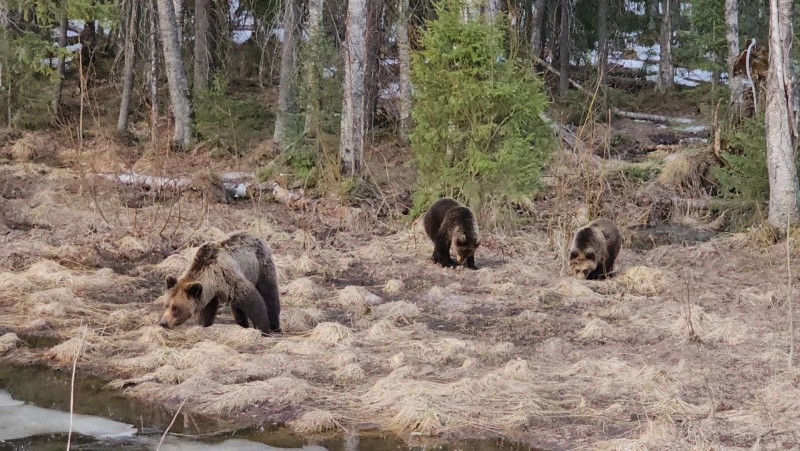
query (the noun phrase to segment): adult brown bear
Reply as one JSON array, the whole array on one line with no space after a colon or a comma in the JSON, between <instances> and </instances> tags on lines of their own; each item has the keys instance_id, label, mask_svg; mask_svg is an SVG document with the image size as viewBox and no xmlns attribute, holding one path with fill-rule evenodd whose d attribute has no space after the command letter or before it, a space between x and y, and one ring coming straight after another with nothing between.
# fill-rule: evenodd
<instances>
[{"instance_id":1,"label":"adult brown bear","mask_svg":"<svg viewBox=\"0 0 800 451\"><path fill-rule=\"evenodd\" d=\"M571 244L569 260L569 266L575 276L582 279L600 279L608 277L611 273L614 263L622 245L622 238L615 223L605 218L599 218L576 231Z\"/></svg>"},{"instance_id":2,"label":"adult brown bear","mask_svg":"<svg viewBox=\"0 0 800 451\"><path fill-rule=\"evenodd\" d=\"M159 324L166 328L173 328L183 323L191 317L196 316L200 325L207 327L213 324L218 306L225 303L229 304L238 325L247 328L251 320L255 327L266 333L280 331L280 303L276 272L269 247L265 241L247 232L233 232L217 242L207 242L200 246L191 264L180 277L166 275L165 312Z\"/></svg>"},{"instance_id":3,"label":"adult brown bear","mask_svg":"<svg viewBox=\"0 0 800 451\"><path fill-rule=\"evenodd\" d=\"M434 244L433 261L445 267L453 267L463 263L468 269L477 269L474 258L474 254L480 243L479 229L474 215L470 209L451 198L441 198L432 205L424 216L424 227L427 234ZM450 255L450 247L455 247L458 262L453 261Z\"/></svg>"}]
</instances>

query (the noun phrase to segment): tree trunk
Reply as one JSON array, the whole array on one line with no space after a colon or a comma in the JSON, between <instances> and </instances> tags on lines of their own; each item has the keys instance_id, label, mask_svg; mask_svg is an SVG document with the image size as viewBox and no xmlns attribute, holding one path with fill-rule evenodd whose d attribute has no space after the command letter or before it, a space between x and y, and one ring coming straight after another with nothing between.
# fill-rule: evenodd
<instances>
[{"instance_id":1,"label":"tree trunk","mask_svg":"<svg viewBox=\"0 0 800 451\"><path fill-rule=\"evenodd\" d=\"M366 31L367 32L366 53L364 100L365 104L364 109L364 116L365 130L371 130L373 125L379 86L379 76L381 69L379 62L380 49L383 42L383 34L382 17L384 1L380 0L368 0L367 8L368 12Z\"/></svg>"},{"instance_id":2,"label":"tree trunk","mask_svg":"<svg viewBox=\"0 0 800 451\"><path fill-rule=\"evenodd\" d=\"M646 0L646 7L647 9L646 14L648 19L647 26L648 31L653 32L656 30L656 18L659 14L659 0Z\"/></svg>"},{"instance_id":3,"label":"tree trunk","mask_svg":"<svg viewBox=\"0 0 800 451\"><path fill-rule=\"evenodd\" d=\"M546 0L535 0L533 3L533 10L531 16L531 26L530 45L531 57L541 57L543 25L544 15Z\"/></svg>"},{"instance_id":4,"label":"tree trunk","mask_svg":"<svg viewBox=\"0 0 800 451\"><path fill-rule=\"evenodd\" d=\"M9 23L8 19L9 9L8 0L0 0L0 94L8 93L7 101L5 118L7 126L11 126L11 111L10 92L11 94L10 78L6 72L8 70L7 57L9 49L7 48L8 44L8 27Z\"/></svg>"},{"instance_id":5,"label":"tree trunk","mask_svg":"<svg viewBox=\"0 0 800 451\"><path fill-rule=\"evenodd\" d=\"M571 13L570 0L561 0L560 5L561 10L560 19L559 50L559 69L560 73L559 82L559 95L563 96L566 92L569 86L569 64L570 56L569 52L570 48L570 23Z\"/></svg>"},{"instance_id":6,"label":"tree trunk","mask_svg":"<svg viewBox=\"0 0 800 451\"><path fill-rule=\"evenodd\" d=\"M177 28L179 48L182 48L183 38L184 12L184 0L172 0L173 5L174 9L175 19L176 28Z\"/></svg>"},{"instance_id":7,"label":"tree trunk","mask_svg":"<svg viewBox=\"0 0 800 451\"><path fill-rule=\"evenodd\" d=\"M298 23L301 19L302 9L302 0L286 0L283 18L283 46L282 50L277 110L273 139L283 151L287 145L287 133L296 110L295 90L293 85L295 77L296 65L296 43Z\"/></svg>"},{"instance_id":8,"label":"tree trunk","mask_svg":"<svg viewBox=\"0 0 800 451\"><path fill-rule=\"evenodd\" d=\"M207 89L211 67L210 36L210 21L211 5L210 0L195 0L195 16L194 27L195 33L194 54L193 89L194 97L196 98Z\"/></svg>"},{"instance_id":9,"label":"tree trunk","mask_svg":"<svg viewBox=\"0 0 800 451\"><path fill-rule=\"evenodd\" d=\"M367 48L367 0L349 0L346 24L346 36L345 40L343 101L340 146L339 154L342 174L346 176L360 173L363 159L364 137L365 124L364 119L364 109L365 105L364 92L365 67Z\"/></svg>"},{"instance_id":10,"label":"tree trunk","mask_svg":"<svg viewBox=\"0 0 800 451\"><path fill-rule=\"evenodd\" d=\"M316 136L321 112L321 101L320 97L322 69L320 63L320 57L319 50L322 44L322 17L324 9L324 0L309 0L307 22L305 28L308 34L309 40L308 50L305 54L307 103L304 129L306 134L310 136Z\"/></svg>"},{"instance_id":11,"label":"tree trunk","mask_svg":"<svg viewBox=\"0 0 800 451\"><path fill-rule=\"evenodd\" d=\"M80 48L81 56L81 60L83 67L89 67L92 63L92 61L97 42L96 25L94 19L84 19L84 28L80 34L81 50Z\"/></svg>"},{"instance_id":12,"label":"tree trunk","mask_svg":"<svg viewBox=\"0 0 800 451\"><path fill-rule=\"evenodd\" d=\"M794 119L792 86L794 78L791 68L792 22L791 12L792 0L770 0L769 69L767 77L767 101L765 123L766 127L767 161L770 188L768 222L775 227L786 227L788 222L795 223L798 219L798 186L795 147L797 132Z\"/></svg>"},{"instance_id":13,"label":"tree trunk","mask_svg":"<svg viewBox=\"0 0 800 451\"><path fill-rule=\"evenodd\" d=\"M410 74L410 48L409 41L410 11L409 0L400 0L399 20L397 26L397 40L399 55L399 85L400 139L403 145L409 145L409 134L411 127L412 89Z\"/></svg>"},{"instance_id":14,"label":"tree trunk","mask_svg":"<svg viewBox=\"0 0 800 451\"><path fill-rule=\"evenodd\" d=\"M675 0L661 0L663 18L661 24L659 40L660 50L659 72L656 82L656 90L661 93L665 92L672 89L674 85L674 69L672 63L671 43L672 31L672 2Z\"/></svg>"},{"instance_id":15,"label":"tree trunk","mask_svg":"<svg viewBox=\"0 0 800 451\"><path fill-rule=\"evenodd\" d=\"M744 86L740 77L734 75L734 68L735 62L739 55L739 23L738 0L726 0L725 6L726 35L728 48L727 61L727 67L730 92L730 102L733 108L738 114L742 113L744 100L743 91Z\"/></svg>"},{"instance_id":16,"label":"tree trunk","mask_svg":"<svg viewBox=\"0 0 800 451\"><path fill-rule=\"evenodd\" d=\"M57 78L54 88L53 97L51 107L53 114L57 114L60 108L65 75L65 58L61 54L58 59L56 76ZM66 2L64 2L61 7L59 28L58 35L58 46L61 51L65 51L67 44L67 28L68 22Z\"/></svg>"},{"instance_id":17,"label":"tree trunk","mask_svg":"<svg viewBox=\"0 0 800 451\"><path fill-rule=\"evenodd\" d=\"M598 11L598 59L597 65L601 84L606 84L607 77L608 47L608 26L609 0L599 0Z\"/></svg>"},{"instance_id":18,"label":"tree trunk","mask_svg":"<svg viewBox=\"0 0 800 451\"><path fill-rule=\"evenodd\" d=\"M127 32L125 36L124 51L124 64L123 87L118 118L117 131L118 135L122 136L126 135L128 130L129 114L134 76L135 54L135 44L137 39L138 21L138 13L139 9L137 0L133 0L129 2L130 4Z\"/></svg>"},{"instance_id":19,"label":"tree trunk","mask_svg":"<svg viewBox=\"0 0 800 451\"><path fill-rule=\"evenodd\" d=\"M192 107L189 97L188 81L185 74L175 14L171 0L157 0L159 29L163 51L167 78L174 120L174 129L172 141L172 147L177 150L188 149L193 141L192 120L193 116Z\"/></svg>"},{"instance_id":20,"label":"tree trunk","mask_svg":"<svg viewBox=\"0 0 800 451\"><path fill-rule=\"evenodd\" d=\"M150 107L151 138L151 142L154 146L157 141L158 105L158 80L159 74L158 67L158 20L154 5L155 0L148 0L146 3L147 7L148 21L148 65L149 69L147 75L148 94Z\"/></svg>"}]
</instances>

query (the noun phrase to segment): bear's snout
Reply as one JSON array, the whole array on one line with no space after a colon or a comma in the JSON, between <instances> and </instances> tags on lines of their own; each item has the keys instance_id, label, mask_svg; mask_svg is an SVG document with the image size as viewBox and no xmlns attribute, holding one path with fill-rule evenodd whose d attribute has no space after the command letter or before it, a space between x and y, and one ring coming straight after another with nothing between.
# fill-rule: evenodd
<instances>
[{"instance_id":1,"label":"bear's snout","mask_svg":"<svg viewBox=\"0 0 800 451\"><path fill-rule=\"evenodd\" d=\"M159 323L160 326L167 329L170 329L170 326L167 320L166 319L162 319Z\"/></svg>"}]
</instances>

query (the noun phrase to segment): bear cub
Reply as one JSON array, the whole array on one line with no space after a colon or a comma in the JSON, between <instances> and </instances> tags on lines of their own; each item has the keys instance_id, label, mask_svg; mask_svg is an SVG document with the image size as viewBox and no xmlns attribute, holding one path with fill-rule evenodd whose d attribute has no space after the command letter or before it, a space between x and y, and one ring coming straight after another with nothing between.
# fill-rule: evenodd
<instances>
[{"instance_id":1,"label":"bear cub","mask_svg":"<svg viewBox=\"0 0 800 451\"><path fill-rule=\"evenodd\" d=\"M247 329L250 322L264 333L280 332L280 303L276 271L269 246L264 240L246 232L233 232L219 241L201 244L190 266L177 278L172 275L166 275L166 291L164 296L166 309L160 322L161 327L174 328L194 316L203 327L213 325L219 304L229 304L237 324Z\"/></svg>"},{"instance_id":2,"label":"bear cub","mask_svg":"<svg viewBox=\"0 0 800 451\"><path fill-rule=\"evenodd\" d=\"M575 233L571 244L569 260L569 266L575 276L580 279L600 279L608 277L611 273L614 263L622 245L622 238L615 223L605 218L601 218L593 221L587 225L578 229Z\"/></svg>"},{"instance_id":3,"label":"bear cub","mask_svg":"<svg viewBox=\"0 0 800 451\"><path fill-rule=\"evenodd\" d=\"M480 243L479 230L475 217L471 210L455 200L450 198L441 198L432 205L424 216L424 227L427 235L434 243L433 261L445 267L453 267L463 263L468 269L477 269L474 258L474 254ZM458 262L453 261L450 255L450 247L455 247Z\"/></svg>"}]
</instances>

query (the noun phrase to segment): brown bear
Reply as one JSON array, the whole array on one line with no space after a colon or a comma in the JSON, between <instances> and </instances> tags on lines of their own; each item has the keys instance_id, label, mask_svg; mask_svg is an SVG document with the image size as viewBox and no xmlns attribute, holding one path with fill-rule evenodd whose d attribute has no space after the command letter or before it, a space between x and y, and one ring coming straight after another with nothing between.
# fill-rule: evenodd
<instances>
[{"instance_id":1,"label":"brown bear","mask_svg":"<svg viewBox=\"0 0 800 451\"><path fill-rule=\"evenodd\" d=\"M622 238L615 223L605 218L600 218L577 230L571 244L569 263L570 268L576 277L582 279L599 279L608 277L611 273L614 263L622 245Z\"/></svg>"},{"instance_id":2,"label":"brown bear","mask_svg":"<svg viewBox=\"0 0 800 451\"><path fill-rule=\"evenodd\" d=\"M471 210L455 200L450 198L441 198L432 205L424 216L424 227L427 234L434 244L433 261L445 267L453 267L463 263L468 269L477 269L474 258L474 254L480 243L479 230L475 217ZM450 255L451 246L455 248L457 254L458 262L453 261Z\"/></svg>"},{"instance_id":3,"label":"brown bear","mask_svg":"<svg viewBox=\"0 0 800 451\"><path fill-rule=\"evenodd\" d=\"M245 328L249 327L249 320L258 329L265 333L280 331L280 303L276 271L269 247L265 241L247 232L233 232L217 242L207 242L200 246L191 264L180 277L166 275L165 312L159 324L166 328L173 328L183 323L194 315L204 328L213 324L219 304L229 304L237 324Z\"/></svg>"}]
</instances>

